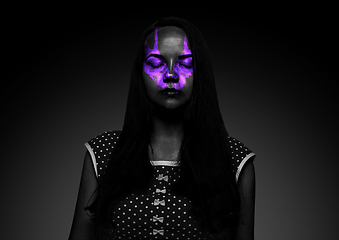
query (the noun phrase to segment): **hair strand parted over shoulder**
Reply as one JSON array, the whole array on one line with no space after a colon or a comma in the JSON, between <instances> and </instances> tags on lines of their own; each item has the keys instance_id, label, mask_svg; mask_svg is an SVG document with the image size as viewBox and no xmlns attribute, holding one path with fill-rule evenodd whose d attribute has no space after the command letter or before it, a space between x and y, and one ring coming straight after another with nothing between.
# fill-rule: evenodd
<instances>
[{"instance_id":1,"label":"hair strand parted over shoulder","mask_svg":"<svg viewBox=\"0 0 339 240\"><path fill-rule=\"evenodd\" d=\"M192 205L191 212L200 221L201 225L212 233L216 233L233 223L237 216L239 201L239 195L234 176L231 170L231 162L227 139L228 135L220 112L210 55L202 34L195 26L186 20L174 17L170 17L159 20L147 29L142 34L132 69L123 129L104 176L100 179L97 190L97 196L94 202L88 209L96 215L96 221L102 230L113 228L112 221L112 209L117 202L125 197L132 191L142 191L147 189L153 176L153 168L149 161L148 154L148 145L150 141L151 118L150 103L147 97L144 82L142 76L144 57L144 45L147 38L155 29L167 26L175 26L184 30L187 36L193 56L193 86L191 99L189 103L187 116L184 126L184 137L181 149L181 177L172 189L176 194L184 195L190 198Z\"/></svg>"}]
</instances>

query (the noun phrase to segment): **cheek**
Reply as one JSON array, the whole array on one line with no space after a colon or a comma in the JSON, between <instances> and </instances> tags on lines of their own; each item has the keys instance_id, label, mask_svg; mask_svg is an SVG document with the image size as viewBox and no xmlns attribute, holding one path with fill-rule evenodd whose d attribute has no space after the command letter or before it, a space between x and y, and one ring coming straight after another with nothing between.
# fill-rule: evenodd
<instances>
[{"instance_id":1,"label":"cheek","mask_svg":"<svg viewBox=\"0 0 339 240\"><path fill-rule=\"evenodd\" d=\"M179 65L176 69L176 71L179 77L179 83L177 83L177 88L183 88L186 84L188 79L192 79L193 77L193 69L183 68L185 67L179 67Z\"/></svg>"},{"instance_id":2,"label":"cheek","mask_svg":"<svg viewBox=\"0 0 339 240\"><path fill-rule=\"evenodd\" d=\"M155 84L159 85L162 81L164 73L163 68L160 68L154 69L148 65L146 64L144 64L143 70L144 68L144 73L145 73L153 80Z\"/></svg>"}]
</instances>

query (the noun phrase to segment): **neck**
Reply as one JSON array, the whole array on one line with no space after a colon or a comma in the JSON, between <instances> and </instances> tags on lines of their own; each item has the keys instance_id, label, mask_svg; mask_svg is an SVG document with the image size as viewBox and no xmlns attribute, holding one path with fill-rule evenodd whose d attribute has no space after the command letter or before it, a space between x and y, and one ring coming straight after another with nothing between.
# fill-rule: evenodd
<instances>
[{"instance_id":1,"label":"neck","mask_svg":"<svg viewBox=\"0 0 339 240\"><path fill-rule=\"evenodd\" d=\"M184 123L185 109L182 108L173 110L173 109L168 110L161 107L154 107L153 110L152 127L151 136L151 140L152 144L157 145L164 145L169 144L173 146L180 146L183 138L184 132Z\"/></svg>"}]
</instances>

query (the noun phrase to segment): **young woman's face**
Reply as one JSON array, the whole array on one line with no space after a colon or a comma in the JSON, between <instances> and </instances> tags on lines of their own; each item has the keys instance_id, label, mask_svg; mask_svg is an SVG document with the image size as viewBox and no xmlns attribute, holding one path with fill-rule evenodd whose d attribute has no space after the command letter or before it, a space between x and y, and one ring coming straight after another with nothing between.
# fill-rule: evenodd
<instances>
[{"instance_id":1,"label":"young woman's face","mask_svg":"<svg viewBox=\"0 0 339 240\"><path fill-rule=\"evenodd\" d=\"M187 102L191 97L193 82L193 66L192 53L188 46L189 44L185 33L182 29L175 27L164 27L155 30L154 35L152 34L146 42L145 45L145 58L143 66L143 77L148 95L151 101L159 105L169 109L177 108Z\"/></svg>"}]
</instances>

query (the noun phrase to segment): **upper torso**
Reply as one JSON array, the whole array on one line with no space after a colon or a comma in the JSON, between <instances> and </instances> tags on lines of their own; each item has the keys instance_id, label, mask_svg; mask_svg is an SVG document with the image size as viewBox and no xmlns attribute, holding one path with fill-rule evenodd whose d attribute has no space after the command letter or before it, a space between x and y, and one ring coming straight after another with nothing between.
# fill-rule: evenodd
<instances>
[{"instance_id":1,"label":"upper torso","mask_svg":"<svg viewBox=\"0 0 339 240\"><path fill-rule=\"evenodd\" d=\"M142 193L131 193L124 199L115 206L112 220L116 223L117 228L113 233L113 239L194 239L222 239L222 238L204 231L201 231L195 219L189 212L191 205L190 200L184 196L179 196L173 193L169 187L180 178L180 168L176 161L151 161L154 168L154 173L152 181L148 190ZM104 173L111 154L119 139L120 131L108 131L92 139L85 144L91 155L96 173L99 179ZM239 141L233 138L229 137L232 154L232 169L236 179L237 179L243 166L254 154L244 145Z\"/></svg>"}]
</instances>

